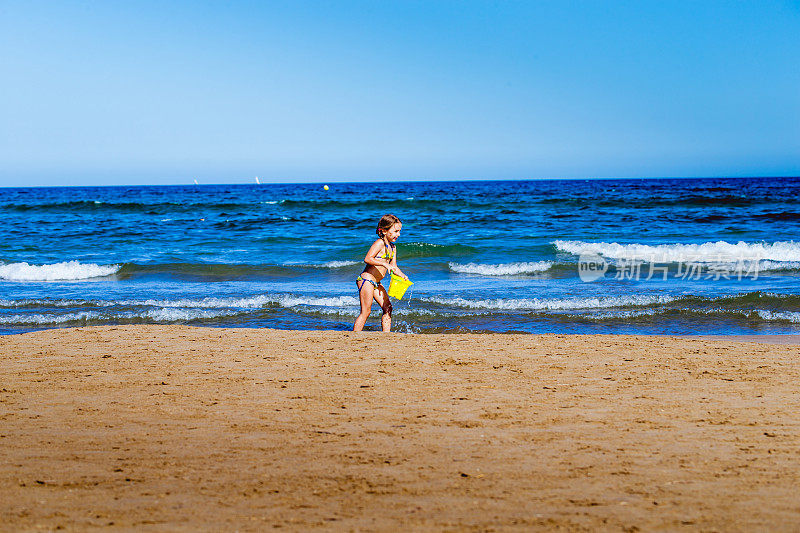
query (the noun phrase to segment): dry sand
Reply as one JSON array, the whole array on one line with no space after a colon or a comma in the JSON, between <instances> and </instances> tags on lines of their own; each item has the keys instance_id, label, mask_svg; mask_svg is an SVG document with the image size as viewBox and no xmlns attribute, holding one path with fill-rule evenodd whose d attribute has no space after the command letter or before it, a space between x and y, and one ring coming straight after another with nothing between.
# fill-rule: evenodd
<instances>
[{"instance_id":1,"label":"dry sand","mask_svg":"<svg viewBox=\"0 0 800 533\"><path fill-rule=\"evenodd\" d=\"M98 526L142 530L309 530L533 530L800 530L800 346L666 337L535 335L427 335L129 326L54 330L0 337L0 529L10 531L48 529L87 530Z\"/></svg>"}]
</instances>

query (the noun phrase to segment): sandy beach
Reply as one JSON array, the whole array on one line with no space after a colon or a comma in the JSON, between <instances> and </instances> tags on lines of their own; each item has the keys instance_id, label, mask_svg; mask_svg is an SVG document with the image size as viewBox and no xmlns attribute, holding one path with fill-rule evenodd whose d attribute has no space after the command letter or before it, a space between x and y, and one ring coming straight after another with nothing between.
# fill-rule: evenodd
<instances>
[{"instance_id":1,"label":"sandy beach","mask_svg":"<svg viewBox=\"0 0 800 533\"><path fill-rule=\"evenodd\" d=\"M3 531L110 528L145 530L402 530L701 530L705 531L800 530L800 347L794 338L771 344L752 339L699 339L647 336L487 335L386 335L371 333L196 328L177 326L126 326L51 330L0 338L0 527Z\"/></svg>"}]
</instances>

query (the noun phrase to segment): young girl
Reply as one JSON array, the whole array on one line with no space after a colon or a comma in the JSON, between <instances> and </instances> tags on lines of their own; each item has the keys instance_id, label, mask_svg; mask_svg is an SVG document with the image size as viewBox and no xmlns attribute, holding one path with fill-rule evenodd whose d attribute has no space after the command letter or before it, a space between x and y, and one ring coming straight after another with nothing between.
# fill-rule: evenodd
<instances>
[{"instance_id":1,"label":"young girl","mask_svg":"<svg viewBox=\"0 0 800 533\"><path fill-rule=\"evenodd\" d=\"M384 332L389 332L391 327L391 316L392 308L387 291L381 283L382 278L390 272L402 277L408 279L397 266L397 260L395 243L399 237L403 226L400 221L395 215L387 214L380 219L376 231L379 237L371 246L364 259L366 266L361 274L356 280L360 301L361 311L354 324L353 331L361 331L370 313L373 299L380 305L383 312L381 319L381 327Z\"/></svg>"}]
</instances>

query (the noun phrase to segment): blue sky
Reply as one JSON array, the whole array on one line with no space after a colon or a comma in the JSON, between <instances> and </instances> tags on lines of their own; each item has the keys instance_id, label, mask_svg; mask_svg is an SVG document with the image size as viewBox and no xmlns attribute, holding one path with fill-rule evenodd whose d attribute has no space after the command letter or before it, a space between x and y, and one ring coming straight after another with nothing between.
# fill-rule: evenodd
<instances>
[{"instance_id":1,"label":"blue sky","mask_svg":"<svg viewBox=\"0 0 800 533\"><path fill-rule=\"evenodd\" d=\"M261 2L33 2L0 1L0 186L244 182L257 175L265 182L424 179L496 179L690 176L800 175L800 1L663 2L475 1Z\"/></svg>"}]
</instances>

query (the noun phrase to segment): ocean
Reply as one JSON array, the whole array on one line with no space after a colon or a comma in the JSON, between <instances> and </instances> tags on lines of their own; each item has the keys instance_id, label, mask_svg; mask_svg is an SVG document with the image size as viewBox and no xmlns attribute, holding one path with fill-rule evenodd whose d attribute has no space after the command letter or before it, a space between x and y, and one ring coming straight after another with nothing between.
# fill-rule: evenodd
<instances>
[{"instance_id":1,"label":"ocean","mask_svg":"<svg viewBox=\"0 0 800 533\"><path fill-rule=\"evenodd\" d=\"M195 326L349 330L359 310L355 279L362 270L364 254L374 240L377 221L385 212L397 215L404 225L398 248L398 264L415 283L403 299L394 303L393 331L404 333L518 332L531 333L746 334L800 333L800 178L717 178L709 179L664 179L331 183L327 192L321 184L17 188L0 188L0 217L5 234L0 245L0 334L12 334L47 328L123 324L187 324ZM379 330L377 303L365 330Z\"/></svg>"}]
</instances>

